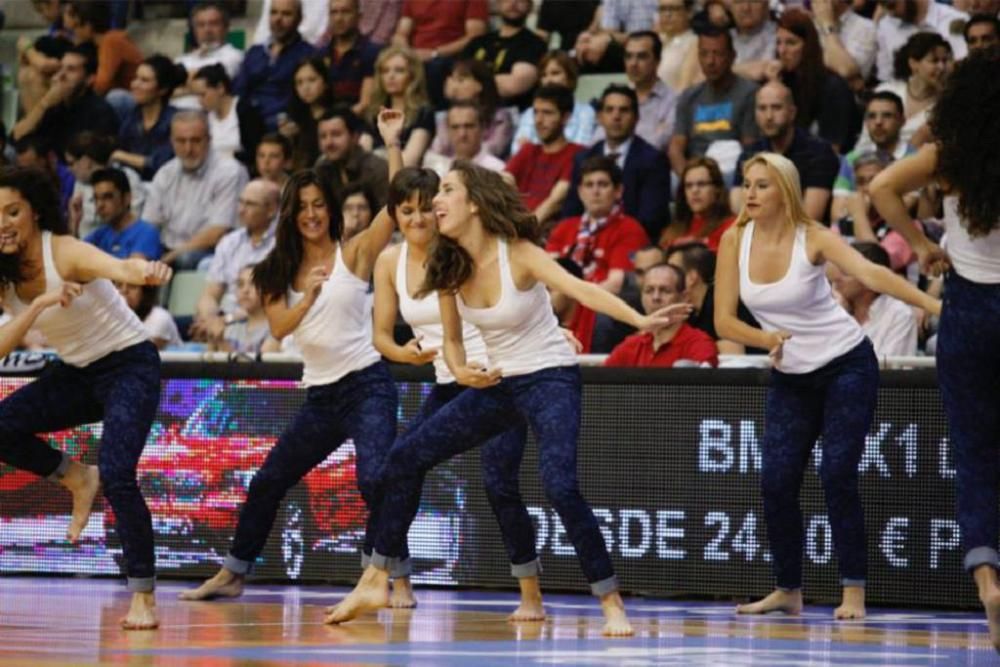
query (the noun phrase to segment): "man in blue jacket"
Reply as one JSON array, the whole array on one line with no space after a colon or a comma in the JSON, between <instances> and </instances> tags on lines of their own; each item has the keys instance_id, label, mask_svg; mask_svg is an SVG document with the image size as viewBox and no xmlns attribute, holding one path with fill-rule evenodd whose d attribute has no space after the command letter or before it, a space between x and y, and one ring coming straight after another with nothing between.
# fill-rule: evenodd
<instances>
[{"instance_id":1,"label":"man in blue jacket","mask_svg":"<svg viewBox=\"0 0 1000 667\"><path fill-rule=\"evenodd\" d=\"M571 188L562 210L563 218L582 215L583 207L577 192L582 164L587 158L597 155L613 157L622 171L624 189L622 198L623 212L641 222L652 242L656 243L661 231L670 222L670 168L666 156L634 133L639 119L636 92L628 86L613 84L607 87L601 95L597 117L606 137L575 157Z\"/></svg>"}]
</instances>

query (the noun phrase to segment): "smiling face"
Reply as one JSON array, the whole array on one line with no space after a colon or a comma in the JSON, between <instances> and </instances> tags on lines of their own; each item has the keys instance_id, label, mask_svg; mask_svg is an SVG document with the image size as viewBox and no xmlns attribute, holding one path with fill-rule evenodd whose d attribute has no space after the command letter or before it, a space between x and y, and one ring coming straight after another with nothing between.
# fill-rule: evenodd
<instances>
[{"instance_id":1,"label":"smiling face","mask_svg":"<svg viewBox=\"0 0 1000 667\"><path fill-rule=\"evenodd\" d=\"M777 178L765 164L755 163L745 173L743 186L744 194L744 204L748 212L753 219L758 221L767 220L773 220L784 214L785 207L780 189L777 182Z\"/></svg>"},{"instance_id":2,"label":"smiling face","mask_svg":"<svg viewBox=\"0 0 1000 667\"><path fill-rule=\"evenodd\" d=\"M157 101L160 95L160 91L155 72L152 67L144 63L137 68L136 73L130 85L130 90L137 105L142 106Z\"/></svg>"},{"instance_id":3,"label":"smiling face","mask_svg":"<svg viewBox=\"0 0 1000 667\"><path fill-rule=\"evenodd\" d=\"M434 216L437 221L439 232L443 235L454 239L467 229L472 218L478 211L476 205L469 200L468 191L463 180L461 173L453 170L448 173L442 181L438 192L432 202Z\"/></svg>"},{"instance_id":4,"label":"smiling face","mask_svg":"<svg viewBox=\"0 0 1000 667\"><path fill-rule=\"evenodd\" d=\"M37 218L30 204L19 191L9 188L0 188L0 253L7 255L20 253L26 248L28 244L39 232Z\"/></svg>"},{"instance_id":5,"label":"smiling face","mask_svg":"<svg viewBox=\"0 0 1000 667\"><path fill-rule=\"evenodd\" d=\"M419 190L410 194L409 198L395 209L395 217L401 233L409 245L426 248L432 240L437 227L433 204L429 201L421 201L421 196Z\"/></svg>"},{"instance_id":6,"label":"smiling face","mask_svg":"<svg viewBox=\"0 0 1000 667\"><path fill-rule=\"evenodd\" d=\"M330 212L322 192L316 185L309 184L299 189L299 207L296 221L297 229L305 241L319 242L329 237L330 223Z\"/></svg>"},{"instance_id":7,"label":"smiling face","mask_svg":"<svg viewBox=\"0 0 1000 667\"><path fill-rule=\"evenodd\" d=\"M922 58L908 60L912 77L922 80L928 87L938 90L942 88L947 76L954 64L951 52L947 47L939 46L928 53Z\"/></svg>"}]
</instances>

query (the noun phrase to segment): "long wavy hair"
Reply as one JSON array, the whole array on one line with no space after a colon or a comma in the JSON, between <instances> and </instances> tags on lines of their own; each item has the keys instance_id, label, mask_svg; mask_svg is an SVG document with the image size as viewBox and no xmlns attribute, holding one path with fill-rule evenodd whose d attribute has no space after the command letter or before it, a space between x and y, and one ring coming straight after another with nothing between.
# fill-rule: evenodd
<instances>
[{"instance_id":1,"label":"long wavy hair","mask_svg":"<svg viewBox=\"0 0 1000 667\"><path fill-rule=\"evenodd\" d=\"M342 233L342 217L339 204L327 179L322 178L314 168L294 173L282 190L278 227L276 231L274 248L253 270L253 282L265 301L270 302L282 298L293 283L302 262L304 254L304 244L298 228L297 219L301 209L300 193L305 187L316 186L322 194L330 218L329 234L332 241L340 241Z\"/></svg>"},{"instance_id":2,"label":"long wavy hair","mask_svg":"<svg viewBox=\"0 0 1000 667\"><path fill-rule=\"evenodd\" d=\"M786 216L791 224L811 224L812 220L805 211L802 202L802 192L798 170L790 160L782 155L771 152L760 152L745 162L743 168L743 176L746 180L749 169L756 165L761 164L766 167L777 185L781 193ZM736 219L736 225L741 227L746 225L752 218L744 203Z\"/></svg>"},{"instance_id":3,"label":"long wavy hair","mask_svg":"<svg viewBox=\"0 0 1000 667\"><path fill-rule=\"evenodd\" d=\"M726 220L732 216L732 211L730 207L723 177L717 162L711 158L699 157L688 161L681 175L676 200L676 207L675 220L689 228L694 216L688 203L684 183L687 174L695 168L703 168L708 171L710 181L717 191L716 199L703 215L706 224L703 236L708 236Z\"/></svg>"},{"instance_id":4,"label":"long wavy hair","mask_svg":"<svg viewBox=\"0 0 1000 667\"><path fill-rule=\"evenodd\" d=\"M791 72L781 71L781 81L792 90L797 111L795 124L804 128L810 127L816 118L823 103L821 93L825 79L831 74L824 65L822 48L817 30L810 15L803 11L795 8L790 8L783 12L777 27L790 32L803 41L802 59L797 69Z\"/></svg>"},{"instance_id":5,"label":"long wavy hair","mask_svg":"<svg viewBox=\"0 0 1000 667\"><path fill-rule=\"evenodd\" d=\"M29 205L37 218L37 224L40 231L48 231L58 235L69 234L68 227L59 205L60 198L50 175L36 168L4 167L0 169L0 187L16 191ZM5 289L29 279L37 269L32 262L23 257L21 253L14 254L0 254L0 289Z\"/></svg>"},{"instance_id":6,"label":"long wavy hair","mask_svg":"<svg viewBox=\"0 0 1000 667\"><path fill-rule=\"evenodd\" d=\"M405 125L409 126L415 121L418 111L428 105L428 95L423 64L411 49L398 46L390 46L383 49L379 54L374 67L375 72L374 81L370 104L365 112L365 118L368 123L375 127L379 110L384 107L391 107L393 101L383 86L381 72L386 62L396 56L402 56L406 61L409 74L409 82L404 92L404 105Z\"/></svg>"},{"instance_id":7,"label":"long wavy hair","mask_svg":"<svg viewBox=\"0 0 1000 667\"><path fill-rule=\"evenodd\" d=\"M958 196L958 211L971 237L987 235L1000 225L1000 115L996 112L1000 107L1000 48L994 47L988 50L976 52L959 62L947 81L940 97L930 114L930 126L938 147L938 174Z\"/></svg>"},{"instance_id":8,"label":"long wavy hair","mask_svg":"<svg viewBox=\"0 0 1000 667\"><path fill-rule=\"evenodd\" d=\"M450 170L459 174L467 191L468 200L477 206L479 218L487 234L510 241L523 239L538 244L540 237L540 227L537 219L525 206L517 191L503 181L499 174L464 160L457 160ZM455 293L471 276L474 266L474 260L456 240L439 233L429 252L428 264L424 282L419 291L418 297L440 290L449 293Z\"/></svg>"}]
</instances>

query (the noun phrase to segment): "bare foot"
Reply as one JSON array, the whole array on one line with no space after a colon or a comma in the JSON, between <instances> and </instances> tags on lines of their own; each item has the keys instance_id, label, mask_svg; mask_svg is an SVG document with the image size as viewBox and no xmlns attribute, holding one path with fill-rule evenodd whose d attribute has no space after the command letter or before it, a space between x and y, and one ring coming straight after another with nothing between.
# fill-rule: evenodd
<instances>
[{"instance_id":1,"label":"bare foot","mask_svg":"<svg viewBox=\"0 0 1000 667\"><path fill-rule=\"evenodd\" d=\"M72 493L72 513L71 520L66 533L67 539L72 543L76 543L89 521L94 501L100 487L99 472L96 466L86 465L73 461L60 483Z\"/></svg>"},{"instance_id":2,"label":"bare foot","mask_svg":"<svg viewBox=\"0 0 1000 667\"><path fill-rule=\"evenodd\" d=\"M1000 654L1000 582L997 570L992 564L983 564L973 569L973 576L978 588L979 596L987 615L990 639L996 651Z\"/></svg>"},{"instance_id":3,"label":"bare foot","mask_svg":"<svg viewBox=\"0 0 1000 667\"><path fill-rule=\"evenodd\" d=\"M149 630L156 629L159 624L156 614L154 593L150 592L148 593L134 593L132 599L130 609L126 616L121 621L121 625L124 630Z\"/></svg>"},{"instance_id":4,"label":"bare foot","mask_svg":"<svg viewBox=\"0 0 1000 667\"><path fill-rule=\"evenodd\" d=\"M763 614L775 611L780 611L790 615L797 615L801 613L803 607L801 590L785 591L779 589L774 591L763 599L753 603L738 605L736 611L740 614Z\"/></svg>"},{"instance_id":5,"label":"bare foot","mask_svg":"<svg viewBox=\"0 0 1000 667\"><path fill-rule=\"evenodd\" d=\"M528 577L522 577L518 579L521 596L520 604L508 618L509 622L535 622L544 621L546 617L543 605L539 579L536 575Z\"/></svg>"},{"instance_id":6,"label":"bare foot","mask_svg":"<svg viewBox=\"0 0 1000 667\"><path fill-rule=\"evenodd\" d=\"M369 565L353 591L323 618L325 623L341 623L349 621L362 614L372 612L387 606L388 602L388 571Z\"/></svg>"},{"instance_id":7,"label":"bare foot","mask_svg":"<svg viewBox=\"0 0 1000 667\"><path fill-rule=\"evenodd\" d=\"M843 591L843 597L841 605L834 610L834 619L841 620L859 619L864 618L866 613L865 604L865 591L864 587L858 586L846 586Z\"/></svg>"},{"instance_id":8,"label":"bare foot","mask_svg":"<svg viewBox=\"0 0 1000 667\"><path fill-rule=\"evenodd\" d=\"M244 575L234 573L222 567L219 572L196 589L188 590L179 594L179 599L191 601L208 600L225 597L230 598L238 597L242 594L244 586Z\"/></svg>"},{"instance_id":9,"label":"bare foot","mask_svg":"<svg viewBox=\"0 0 1000 667\"><path fill-rule=\"evenodd\" d=\"M417 603L409 577L398 577L392 581L392 591L389 600L388 607L399 609L411 609L416 607Z\"/></svg>"},{"instance_id":10,"label":"bare foot","mask_svg":"<svg viewBox=\"0 0 1000 667\"><path fill-rule=\"evenodd\" d=\"M605 624L602 630L603 636L616 637L624 637L634 635L634 631L627 617L623 601L618 593L614 592L602 597L600 601L605 618Z\"/></svg>"}]
</instances>

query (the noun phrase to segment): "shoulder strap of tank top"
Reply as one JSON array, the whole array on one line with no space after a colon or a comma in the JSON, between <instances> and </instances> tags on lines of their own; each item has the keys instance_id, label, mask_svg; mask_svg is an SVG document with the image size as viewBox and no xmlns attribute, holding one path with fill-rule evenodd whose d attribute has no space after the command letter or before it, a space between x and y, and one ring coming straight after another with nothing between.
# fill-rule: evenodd
<instances>
[{"instance_id":1,"label":"shoulder strap of tank top","mask_svg":"<svg viewBox=\"0 0 1000 667\"><path fill-rule=\"evenodd\" d=\"M500 276L502 281L512 282L512 274L510 269L509 250L508 241L501 237L497 237L498 247L498 259L500 271Z\"/></svg>"},{"instance_id":2,"label":"shoulder strap of tank top","mask_svg":"<svg viewBox=\"0 0 1000 667\"><path fill-rule=\"evenodd\" d=\"M404 240L400 245L399 256L398 254L396 269L396 289L399 297L409 299L408 287L406 279L407 275L408 245Z\"/></svg>"},{"instance_id":3,"label":"shoulder strap of tank top","mask_svg":"<svg viewBox=\"0 0 1000 667\"><path fill-rule=\"evenodd\" d=\"M46 284L46 290L50 291L55 287L59 287L62 282L55 265L52 249L52 233L49 231L42 231L42 240L43 264L45 274Z\"/></svg>"}]
</instances>

